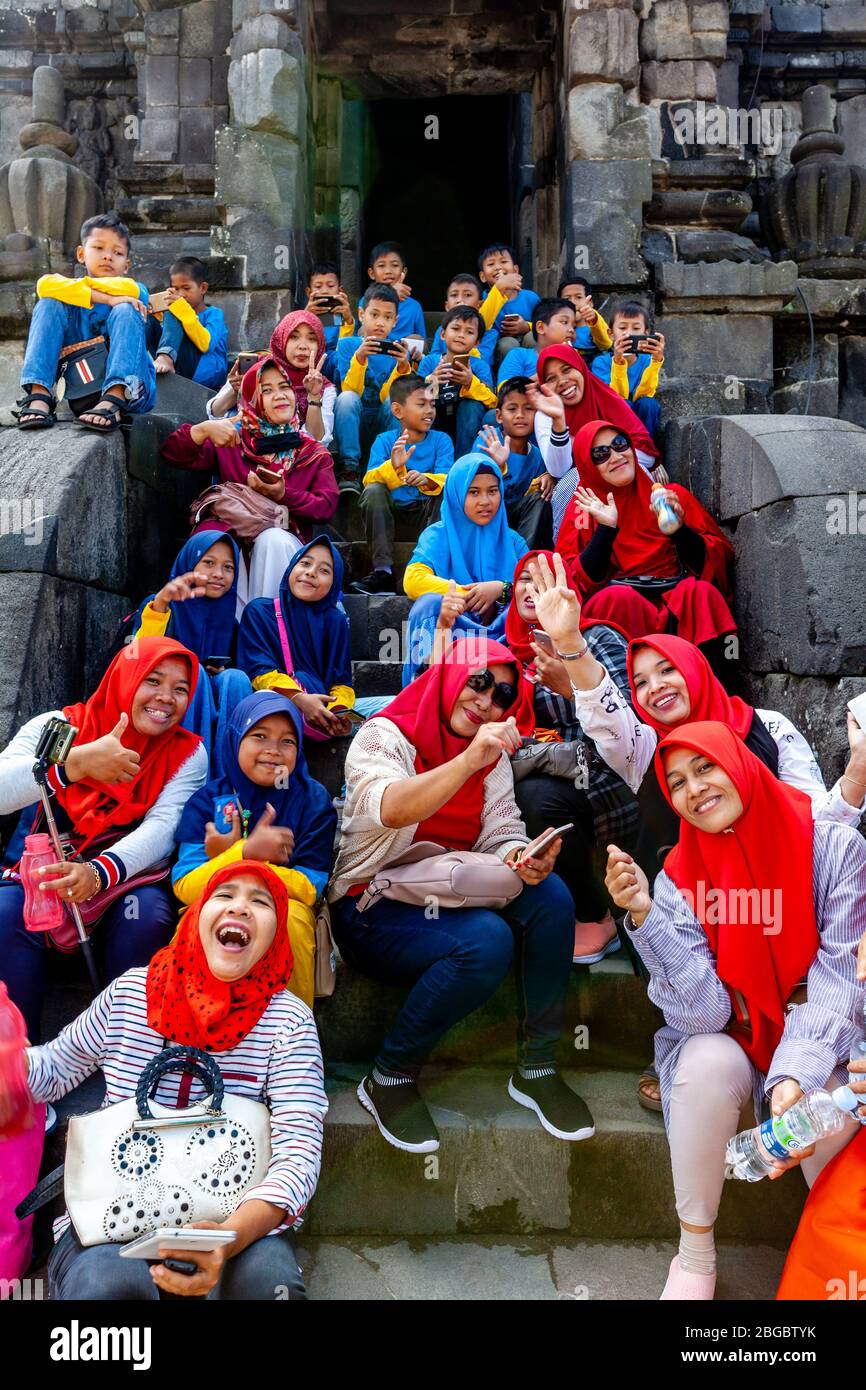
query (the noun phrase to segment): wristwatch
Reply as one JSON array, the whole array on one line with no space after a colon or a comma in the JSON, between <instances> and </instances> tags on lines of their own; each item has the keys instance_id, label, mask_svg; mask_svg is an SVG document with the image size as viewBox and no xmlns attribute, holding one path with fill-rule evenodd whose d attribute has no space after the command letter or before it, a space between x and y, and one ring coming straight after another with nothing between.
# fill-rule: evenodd
<instances>
[{"instance_id":1,"label":"wristwatch","mask_svg":"<svg viewBox=\"0 0 866 1390\"><path fill-rule=\"evenodd\" d=\"M513 592L513 584L509 582L503 583L500 595L496 602L498 607L502 608L508 605L511 600Z\"/></svg>"}]
</instances>

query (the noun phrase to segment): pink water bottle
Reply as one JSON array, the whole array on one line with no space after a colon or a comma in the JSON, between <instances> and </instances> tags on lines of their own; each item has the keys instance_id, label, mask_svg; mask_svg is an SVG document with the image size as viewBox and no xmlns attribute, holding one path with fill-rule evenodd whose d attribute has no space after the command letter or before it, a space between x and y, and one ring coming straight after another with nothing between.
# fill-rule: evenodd
<instances>
[{"instance_id":1,"label":"pink water bottle","mask_svg":"<svg viewBox=\"0 0 866 1390\"><path fill-rule=\"evenodd\" d=\"M28 1084L25 1058L26 1032L23 1018L19 1010L9 998L5 983L0 980L0 1137L8 1139L27 1131L33 1123L33 1103Z\"/></svg>"},{"instance_id":2,"label":"pink water bottle","mask_svg":"<svg viewBox=\"0 0 866 1390\"><path fill-rule=\"evenodd\" d=\"M39 874L39 868L59 862L48 833L39 833L26 836L24 853L19 864L19 873L25 896L23 915L25 926L29 931L49 931L58 928L64 920L64 906L57 893L40 885L51 880Z\"/></svg>"}]
</instances>

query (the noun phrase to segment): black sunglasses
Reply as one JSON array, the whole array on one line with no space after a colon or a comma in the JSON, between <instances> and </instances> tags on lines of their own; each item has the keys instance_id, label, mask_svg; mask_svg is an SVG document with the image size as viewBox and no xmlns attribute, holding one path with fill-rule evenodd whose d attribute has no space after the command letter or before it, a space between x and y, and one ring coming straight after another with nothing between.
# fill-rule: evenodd
<instances>
[{"instance_id":1,"label":"black sunglasses","mask_svg":"<svg viewBox=\"0 0 866 1390\"><path fill-rule=\"evenodd\" d=\"M493 673L488 667L470 675L466 682L467 687L477 693L483 693L492 689L492 702L503 710L507 709L515 702L517 695L516 687L506 682L496 682Z\"/></svg>"},{"instance_id":2,"label":"black sunglasses","mask_svg":"<svg viewBox=\"0 0 866 1390\"><path fill-rule=\"evenodd\" d=\"M595 446L590 449L590 459L596 464L605 463L613 452L621 452L630 448L630 441L624 434L617 434L609 444Z\"/></svg>"}]
</instances>

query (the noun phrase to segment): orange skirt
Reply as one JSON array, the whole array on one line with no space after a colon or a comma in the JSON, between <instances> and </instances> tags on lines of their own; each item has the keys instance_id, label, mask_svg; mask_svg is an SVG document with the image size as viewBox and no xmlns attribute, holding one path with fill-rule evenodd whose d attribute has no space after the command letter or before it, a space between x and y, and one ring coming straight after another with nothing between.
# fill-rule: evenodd
<instances>
[{"instance_id":1,"label":"orange skirt","mask_svg":"<svg viewBox=\"0 0 866 1390\"><path fill-rule=\"evenodd\" d=\"M866 1300L866 1131L865 1127L820 1173L809 1195L785 1265L776 1298L782 1300L834 1301L839 1300Z\"/></svg>"}]
</instances>

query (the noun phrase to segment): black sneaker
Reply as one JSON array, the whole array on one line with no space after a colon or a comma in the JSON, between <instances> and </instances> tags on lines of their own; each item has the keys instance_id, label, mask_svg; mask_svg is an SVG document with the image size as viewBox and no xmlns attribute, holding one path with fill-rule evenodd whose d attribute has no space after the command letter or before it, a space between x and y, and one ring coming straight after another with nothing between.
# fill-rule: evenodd
<instances>
[{"instance_id":1,"label":"black sneaker","mask_svg":"<svg viewBox=\"0 0 866 1390\"><path fill-rule=\"evenodd\" d=\"M361 481L358 473L354 472L349 472L343 474L338 483L339 492L349 494L360 495L361 491Z\"/></svg>"},{"instance_id":2,"label":"black sneaker","mask_svg":"<svg viewBox=\"0 0 866 1390\"><path fill-rule=\"evenodd\" d=\"M388 571L379 569L372 572L363 578L349 585L349 593L372 595L379 594L392 594L396 592L393 574Z\"/></svg>"},{"instance_id":3,"label":"black sneaker","mask_svg":"<svg viewBox=\"0 0 866 1390\"><path fill-rule=\"evenodd\" d=\"M439 1135L428 1109L418 1090L414 1079L407 1077L393 1084L381 1084L369 1073L358 1086L357 1095L361 1104L373 1117L383 1137L396 1148L411 1153L428 1153L439 1149Z\"/></svg>"},{"instance_id":4,"label":"black sneaker","mask_svg":"<svg viewBox=\"0 0 866 1390\"><path fill-rule=\"evenodd\" d=\"M594 1121L587 1106L580 1096L567 1085L557 1072L549 1072L533 1079L524 1078L516 1071L508 1082L508 1094L518 1103L534 1111L545 1129L557 1138L568 1141L576 1141L592 1137L595 1132Z\"/></svg>"}]
</instances>

